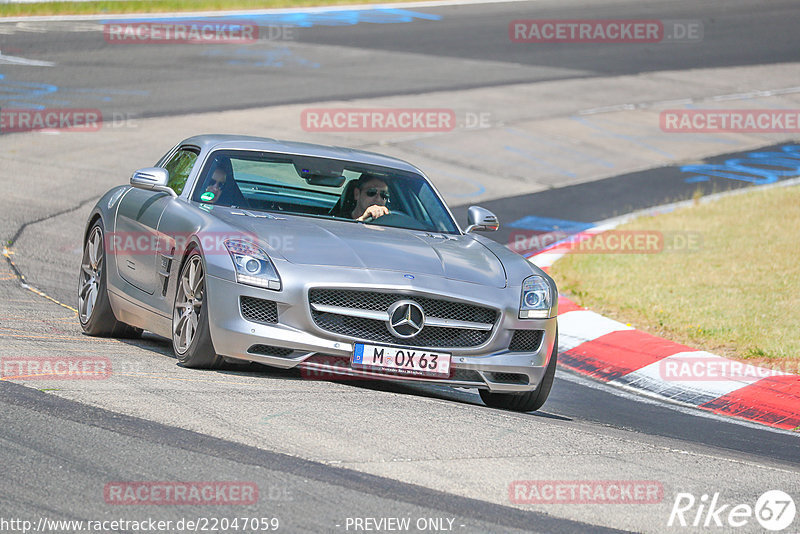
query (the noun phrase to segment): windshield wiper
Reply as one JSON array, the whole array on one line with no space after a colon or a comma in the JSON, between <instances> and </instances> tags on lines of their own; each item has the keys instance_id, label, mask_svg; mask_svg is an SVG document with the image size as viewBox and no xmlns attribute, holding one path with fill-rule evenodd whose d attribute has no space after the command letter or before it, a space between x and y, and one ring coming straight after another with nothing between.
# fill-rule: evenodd
<instances>
[{"instance_id":1,"label":"windshield wiper","mask_svg":"<svg viewBox=\"0 0 800 534\"><path fill-rule=\"evenodd\" d=\"M233 215L243 215L256 218L267 218L275 220L285 220L285 218L276 216L268 212L260 212L257 214L247 210L239 208L239 210L229 212Z\"/></svg>"}]
</instances>

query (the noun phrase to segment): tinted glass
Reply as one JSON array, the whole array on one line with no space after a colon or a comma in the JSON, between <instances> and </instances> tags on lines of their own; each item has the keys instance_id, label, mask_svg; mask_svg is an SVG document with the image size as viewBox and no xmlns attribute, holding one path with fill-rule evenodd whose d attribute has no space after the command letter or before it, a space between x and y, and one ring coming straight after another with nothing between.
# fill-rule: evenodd
<instances>
[{"instance_id":1,"label":"tinted glass","mask_svg":"<svg viewBox=\"0 0 800 534\"><path fill-rule=\"evenodd\" d=\"M446 233L459 233L441 198L421 175L391 168L372 166L340 160L246 151L217 151L210 156L200 176L191 200L204 204L243 208L254 210L352 221L356 205L354 197L360 178L364 177L364 194L373 201L387 207L390 213L366 222L373 224ZM379 197L390 197L379 202Z\"/></svg>"},{"instance_id":2,"label":"tinted glass","mask_svg":"<svg viewBox=\"0 0 800 534\"><path fill-rule=\"evenodd\" d=\"M165 166L169 174L169 179L168 186L174 190L179 196L184 189L187 178L193 167L198 155L195 149L184 148L178 151Z\"/></svg>"}]
</instances>

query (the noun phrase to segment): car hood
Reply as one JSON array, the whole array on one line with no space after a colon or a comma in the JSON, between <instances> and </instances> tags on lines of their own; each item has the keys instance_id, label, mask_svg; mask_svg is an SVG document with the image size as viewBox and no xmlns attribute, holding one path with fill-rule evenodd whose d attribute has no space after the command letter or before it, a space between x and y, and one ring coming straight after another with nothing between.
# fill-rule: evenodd
<instances>
[{"instance_id":1,"label":"car hood","mask_svg":"<svg viewBox=\"0 0 800 534\"><path fill-rule=\"evenodd\" d=\"M294 264L345 267L360 269L399 271L410 274L440 276L455 280L502 288L506 286L506 273L502 263L494 253L470 235L458 236L340 221L298 216L255 217L248 215L236 215L236 210L218 210L213 214L226 223L249 235L254 235L272 257L280 257Z\"/></svg>"}]
</instances>

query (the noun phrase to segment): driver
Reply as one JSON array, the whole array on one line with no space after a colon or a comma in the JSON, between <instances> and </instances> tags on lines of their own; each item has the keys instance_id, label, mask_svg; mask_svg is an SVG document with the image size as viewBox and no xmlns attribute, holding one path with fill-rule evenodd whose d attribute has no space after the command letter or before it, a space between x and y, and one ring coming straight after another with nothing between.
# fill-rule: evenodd
<instances>
[{"instance_id":1,"label":"driver","mask_svg":"<svg viewBox=\"0 0 800 534\"><path fill-rule=\"evenodd\" d=\"M358 221L363 221L368 218L376 219L381 216L389 214L386 204L390 197L387 184L381 179L377 177L366 175L362 175L359 179L353 191L355 203L355 207L350 215L354 219Z\"/></svg>"},{"instance_id":2,"label":"driver","mask_svg":"<svg viewBox=\"0 0 800 534\"><path fill-rule=\"evenodd\" d=\"M209 193L212 195L204 195L201 197L204 202L214 204L220 201L227 179L227 174L222 166L218 166L212 174L208 182L204 193Z\"/></svg>"}]
</instances>

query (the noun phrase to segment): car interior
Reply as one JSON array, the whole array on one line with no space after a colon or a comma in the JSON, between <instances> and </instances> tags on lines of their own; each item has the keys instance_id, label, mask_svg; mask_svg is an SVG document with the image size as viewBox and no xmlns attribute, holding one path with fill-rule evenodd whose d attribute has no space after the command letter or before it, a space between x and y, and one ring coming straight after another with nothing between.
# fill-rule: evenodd
<instances>
[{"instance_id":1,"label":"car interior","mask_svg":"<svg viewBox=\"0 0 800 534\"><path fill-rule=\"evenodd\" d=\"M203 177L193 192L192 200L203 204L318 217L329 217L350 220L350 214L355 207L354 192L359 177L365 173L379 176L386 181L391 196L386 205L391 213L369 222L386 226L450 233L457 233L456 228L439 199L422 178L377 172L375 168L351 166L344 167L345 162L298 156L271 157L267 159L262 155L223 153L212 157L201 173ZM220 168L224 170L226 178L218 198L208 194L214 174Z\"/></svg>"}]
</instances>

